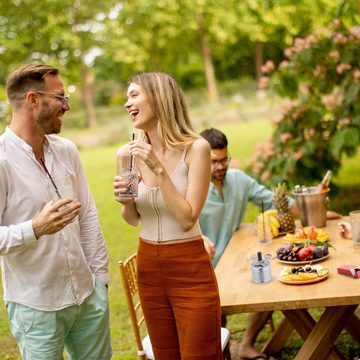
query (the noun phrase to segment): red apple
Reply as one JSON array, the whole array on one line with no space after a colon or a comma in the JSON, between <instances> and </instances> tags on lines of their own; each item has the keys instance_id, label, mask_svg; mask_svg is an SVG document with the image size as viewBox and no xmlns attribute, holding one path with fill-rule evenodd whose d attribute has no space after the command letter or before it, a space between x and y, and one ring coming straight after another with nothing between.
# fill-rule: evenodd
<instances>
[{"instance_id":1,"label":"red apple","mask_svg":"<svg viewBox=\"0 0 360 360\"><path fill-rule=\"evenodd\" d=\"M297 255L298 255L298 259L301 261L309 260L313 258L313 251L312 247L307 247L300 249Z\"/></svg>"}]
</instances>

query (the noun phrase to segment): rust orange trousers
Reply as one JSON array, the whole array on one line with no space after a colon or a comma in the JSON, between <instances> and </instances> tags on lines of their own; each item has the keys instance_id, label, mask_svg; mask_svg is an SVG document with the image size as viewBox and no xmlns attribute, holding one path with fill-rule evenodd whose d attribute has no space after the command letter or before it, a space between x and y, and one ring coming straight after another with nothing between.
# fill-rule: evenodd
<instances>
[{"instance_id":1,"label":"rust orange trousers","mask_svg":"<svg viewBox=\"0 0 360 360\"><path fill-rule=\"evenodd\" d=\"M218 287L210 258L205 250L202 239L182 243L160 244L145 242L140 239L137 256L137 278L140 298L146 323L156 360L222 360L221 343L221 314Z\"/></svg>"}]
</instances>

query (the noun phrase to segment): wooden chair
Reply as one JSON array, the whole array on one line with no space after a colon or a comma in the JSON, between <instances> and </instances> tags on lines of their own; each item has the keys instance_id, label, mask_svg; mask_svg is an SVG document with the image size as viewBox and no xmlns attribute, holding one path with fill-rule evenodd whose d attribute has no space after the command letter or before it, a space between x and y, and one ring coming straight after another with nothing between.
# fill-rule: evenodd
<instances>
[{"instance_id":1,"label":"wooden chair","mask_svg":"<svg viewBox=\"0 0 360 360\"><path fill-rule=\"evenodd\" d=\"M136 341L137 349L138 349L137 353L140 360L154 360L155 358L153 353L151 344L142 312L141 305L138 295L137 281L136 276L136 254L134 254L124 261L119 261L119 269L125 296L127 301L128 308L130 315L132 326ZM222 349L224 357L224 360L231 360L230 348L229 346L230 334L229 330L225 328L221 328L221 337Z\"/></svg>"}]
</instances>

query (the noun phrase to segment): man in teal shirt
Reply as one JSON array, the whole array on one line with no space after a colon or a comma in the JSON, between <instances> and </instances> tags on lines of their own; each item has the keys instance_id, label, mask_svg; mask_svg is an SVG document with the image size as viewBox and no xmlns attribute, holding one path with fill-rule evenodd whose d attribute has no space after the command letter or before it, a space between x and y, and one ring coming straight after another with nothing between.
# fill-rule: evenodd
<instances>
[{"instance_id":1,"label":"man in teal shirt","mask_svg":"<svg viewBox=\"0 0 360 360\"><path fill-rule=\"evenodd\" d=\"M212 241L215 245L215 254L213 258L213 265L215 267L234 233L239 227L246 213L248 201L260 207L263 206L265 210L270 209L272 205L273 192L271 191L241 170L237 169L228 169L230 159L227 148L227 138L223 133L216 129L211 128L203 131L201 134L210 144L211 148L211 181L206 201L200 217L200 226L204 235ZM294 200L289 197L289 206L295 214L295 207Z\"/></svg>"},{"instance_id":2,"label":"man in teal shirt","mask_svg":"<svg viewBox=\"0 0 360 360\"><path fill-rule=\"evenodd\" d=\"M200 216L200 225L203 233L215 243L215 254L213 260L213 265L215 267L234 233L239 227L246 213L248 201L260 207L263 201L264 210L270 209L272 205L273 192L269 190L244 172L237 169L226 169L226 174L219 188L216 184L217 179L213 179L210 185L205 205ZM213 173L223 171L215 168L223 168L227 167L226 160L222 163L216 159L212 159L212 163ZM293 200L288 201L292 204Z\"/></svg>"}]
</instances>

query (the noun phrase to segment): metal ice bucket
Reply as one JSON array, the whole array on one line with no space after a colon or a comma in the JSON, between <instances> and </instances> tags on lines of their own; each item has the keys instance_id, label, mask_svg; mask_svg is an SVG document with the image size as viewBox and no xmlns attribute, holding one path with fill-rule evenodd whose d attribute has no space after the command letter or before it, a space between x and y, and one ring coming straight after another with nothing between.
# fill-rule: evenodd
<instances>
[{"instance_id":1,"label":"metal ice bucket","mask_svg":"<svg viewBox=\"0 0 360 360\"><path fill-rule=\"evenodd\" d=\"M301 193L293 192L296 202L300 217L301 222L303 226L313 225L317 227L324 227L326 224L326 219L327 205L329 201L328 194L329 190L322 192L318 192L316 187L307 187L307 193Z\"/></svg>"}]
</instances>

